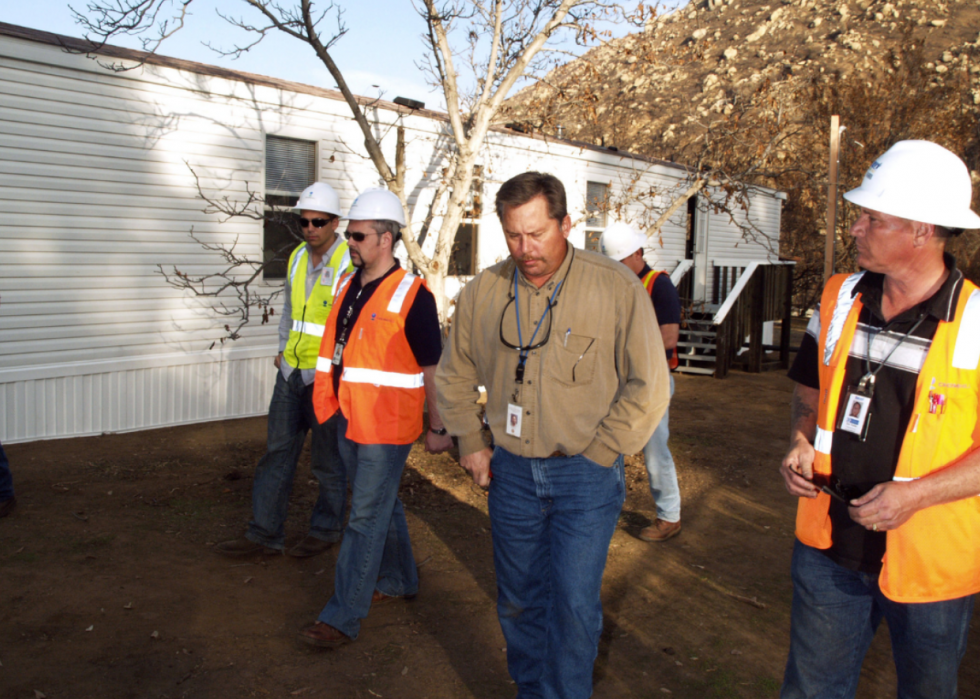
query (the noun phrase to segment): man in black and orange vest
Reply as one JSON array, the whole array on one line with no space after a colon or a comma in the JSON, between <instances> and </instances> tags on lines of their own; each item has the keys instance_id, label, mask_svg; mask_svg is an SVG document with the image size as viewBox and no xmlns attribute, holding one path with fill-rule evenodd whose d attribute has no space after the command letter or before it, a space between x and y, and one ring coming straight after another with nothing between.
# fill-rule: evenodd
<instances>
[{"instance_id":1,"label":"man in black and orange vest","mask_svg":"<svg viewBox=\"0 0 980 699\"><path fill-rule=\"evenodd\" d=\"M964 654L974 595L980 590L980 474L980 290L960 273L944 245L963 230L980 228L980 218L971 210L972 188L969 170L955 154L928 141L901 141L872 163L860 186L843 196L859 209L850 231L862 271L830 278L789 375L795 381L790 448L780 467L788 491L799 498L792 569L794 589L790 647L781 698L854 697L865 654L882 619L887 620L901 698L956 697L958 667Z\"/></svg>"},{"instance_id":2,"label":"man in black and orange vest","mask_svg":"<svg viewBox=\"0 0 980 699\"><path fill-rule=\"evenodd\" d=\"M652 300L671 373L678 366L677 351L681 311L678 293L666 272L652 270L644 260L643 249L648 241L646 236L629 224L616 222L606 228L600 239L600 249L607 257L621 262L640 277ZM674 461L668 445L669 433L669 408L643 450L650 489L656 508L656 517L652 525L641 530L640 539L653 542L664 542L681 532L681 498ZM674 394L674 376L670 374L670 396Z\"/></svg>"},{"instance_id":3,"label":"man in black and orange vest","mask_svg":"<svg viewBox=\"0 0 980 699\"><path fill-rule=\"evenodd\" d=\"M429 427L425 442L429 452L445 451L453 446L436 409L434 374L441 352L441 335L435 299L421 279L401 268L392 251L406 222L399 197L384 189L368 189L358 196L348 214L346 235L355 272L343 279L320 345L313 399L316 416L322 423L337 414L339 450L351 484L351 511L336 565L334 594L315 622L299 632L301 641L319 647L334 647L356 639L361 624L372 604L399 598L413 598L418 592L418 578L403 507L397 496L402 471L412 445L423 431L423 409L428 400Z\"/></svg>"}]
</instances>

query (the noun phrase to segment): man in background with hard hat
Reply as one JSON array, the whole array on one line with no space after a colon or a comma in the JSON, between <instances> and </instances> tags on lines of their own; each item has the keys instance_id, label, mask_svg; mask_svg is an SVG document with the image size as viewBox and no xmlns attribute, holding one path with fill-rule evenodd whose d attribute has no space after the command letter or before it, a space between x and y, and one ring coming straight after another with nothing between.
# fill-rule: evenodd
<instances>
[{"instance_id":1,"label":"man in background with hard hat","mask_svg":"<svg viewBox=\"0 0 980 699\"><path fill-rule=\"evenodd\" d=\"M423 406L428 402L429 430L424 441L429 452L446 451L453 445L436 409L434 374L441 352L441 334L435 298L420 278L401 268L392 251L406 222L399 197L384 189L368 189L358 196L348 214L347 236L355 273L344 278L320 344L313 401L319 421L337 420L340 455L351 481L352 499L351 513L336 564L334 594L315 622L300 631L300 641L319 647L333 647L355 640L372 604L415 597L418 590L418 577L404 511L397 494L404 465L412 445L423 431Z\"/></svg>"},{"instance_id":2,"label":"man in background with hard hat","mask_svg":"<svg viewBox=\"0 0 980 699\"><path fill-rule=\"evenodd\" d=\"M897 673L899 698L956 697L958 667L965 650L974 594L980 591L980 403L980 290L962 275L945 249L946 241L963 230L980 228L980 218L971 209L972 188L969 170L955 154L928 141L901 141L872 163L860 186L843 196L861 210L851 229L861 273L836 275L829 280L789 375L795 381L790 448L780 467L788 491L799 498L792 569L794 588L790 647L781 698L854 697L863 659L882 617L887 621Z\"/></svg>"},{"instance_id":3,"label":"man in background with hard hat","mask_svg":"<svg viewBox=\"0 0 980 699\"><path fill-rule=\"evenodd\" d=\"M313 510L308 534L287 552L302 559L324 552L341 538L347 491L346 477L338 451L336 419L319 424L313 410L313 386L321 337L342 275L351 269L347 243L336 234L341 212L338 195L329 184L317 182L304 189L295 207L306 242L296 247L289 258L284 293L284 305L279 327L279 353L274 360L277 376L268 416L267 451L258 464L253 485L253 517L244 536L217 544L215 549L224 555L239 556L255 553L280 554L284 549L287 508L297 465L308 431L312 431L311 468L319 483L319 495Z\"/></svg>"},{"instance_id":4,"label":"man in background with hard hat","mask_svg":"<svg viewBox=\"0 0 980 699\"><path fill-rule=\"evenodd\" d=\"M678 293L666 272L655 272L644 261L643 250L648 238L628 223L616 222L606 228L600 239L600 249L607 257L621 262L638 276L651 297L670 370L674 370L678 365L676 350L679 334L681 311ZM656 518L652 525L641 530L640 539L652 542L663 542L679 534L681 530L680 514L681 500L675 465L668 443L669 436L668 409L643 450L650 489L656 508ZM674 377L670 374L670 396L674 394Z\"/></svg>"},{"instance_id":5,"label":"man in background with hard hat","mask_svg":"<svg viewBox=\"0 0 980 699\"><path fill-rule=\"evenodd\" d=\"M643 287L630 271L596 253L575 249L568 241L571 225L564 186L554 175L529 171L502 183L494 202L511 258L481 272L460 292L446 352L437 371L440 407L451 432L459 437L461 463L479 486L488 487L496 579L498 618L507 643L507 663L519 697L583 698L591 696L593 668L602 626L601 584L608 550L625 499L624 453L634 454L645 444L669 403L667 368L655 318ZM483 430L479 385L487 387L485 415L495 444L491 450Z\"/></svg>"}]
</instances>

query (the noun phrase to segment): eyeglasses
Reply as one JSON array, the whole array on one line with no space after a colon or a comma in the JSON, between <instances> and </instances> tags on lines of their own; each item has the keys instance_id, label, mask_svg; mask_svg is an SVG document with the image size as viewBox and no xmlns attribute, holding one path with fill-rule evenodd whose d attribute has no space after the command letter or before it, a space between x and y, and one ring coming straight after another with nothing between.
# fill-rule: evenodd
<instances>
[{"instance_id":1,"label":"eyeglasses","mask_svg":"<svg viewBox=\"0 0 980 699\"><path fill-rule=\"evenodd\" d=\"M311 225L313 228L320 229L332 223L337 220L337 216L330 218L313 218L315 219L300 218L299 221L301 228L305 228Z\"/></svg>"},{"instance_id":2,"label":"eyeglasses","mask_svg":"<svg viewBox=\"0 0 980 699\"><path fill-rule=\"evenodd\" d=\"M345 231L344 235L347 240L351 240L352 239L356 242L362 242L366 239L367 235L376 234L376 232L368 233L357 232L353 232L349 231ZM384 234L378 234L379 236Z\"/></svg>"}]
</instances>

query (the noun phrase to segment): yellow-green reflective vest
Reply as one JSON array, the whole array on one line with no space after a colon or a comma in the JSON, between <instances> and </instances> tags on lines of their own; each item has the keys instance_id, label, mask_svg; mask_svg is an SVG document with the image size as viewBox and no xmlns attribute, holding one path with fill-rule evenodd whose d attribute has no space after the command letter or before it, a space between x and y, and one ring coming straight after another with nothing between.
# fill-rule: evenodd
<instances>
[{"instance_id":1,"label":"yellow-green reflective vest","mask_svg":"<svg viewBox=\"0 0 980 699\"><path fill-rule=\"evenodd\" d=\"M347 241L341 241L318 277L308 299L306 295L306 281L308 266L308 249L305 243L298 246L291 254L288 265L288 276L291 288L291 314L292 324L287 344L283 354L286 362L295 369L314 369L316 365L326 320L330 313L341 276L352 269Z\"/></svg>"}]
</instances>

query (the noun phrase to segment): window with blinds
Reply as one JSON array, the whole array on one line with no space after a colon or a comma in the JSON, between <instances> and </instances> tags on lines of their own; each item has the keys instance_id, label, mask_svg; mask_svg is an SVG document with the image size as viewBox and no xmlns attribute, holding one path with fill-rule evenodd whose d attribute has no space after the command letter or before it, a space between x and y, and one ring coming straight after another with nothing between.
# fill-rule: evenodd
<instances>
[{"instance_id":1,"label":"window with blinds","mask_svg":"<svg viewBox=\"0 0 980 699\"><path fill-rule=\"evenodd\" d=\"M609 186L604 183L589 181L587 185L586 210L587 216L585 224L586 232L586 249L598 252L601 234L606 225L606 214L608 207L608 194Z\"/></svg>"},{"instance_id":2,"label":"window with blinds","mask_svg":"<svg viewBox=\"0 0 980 699\"><path fill-rule=\"evenodd\" d=\"M289 254L302 239L292 207L305 187L316 181L316 143L310 141L267 135L265 151L266 160L265 183L265 213L263 255L265 266L263 272L265 279L285 279Z\"/></svg>"}]
</instances>

